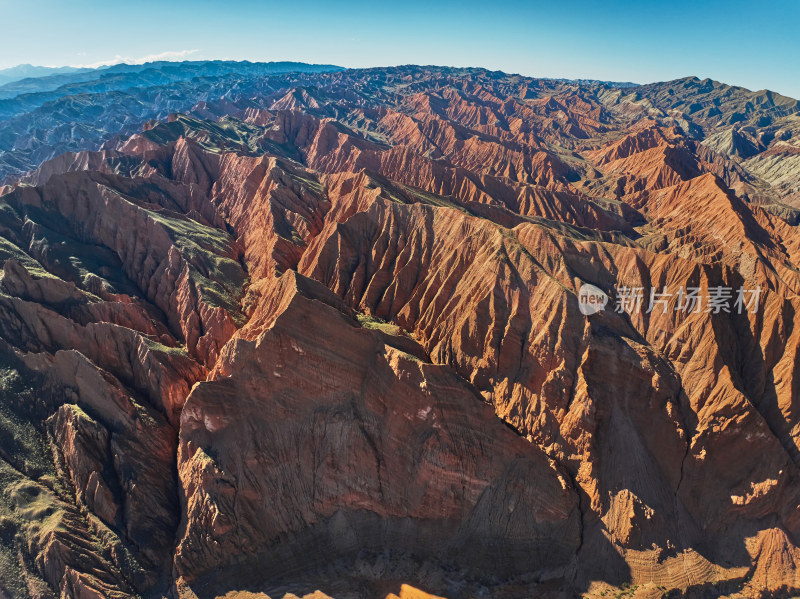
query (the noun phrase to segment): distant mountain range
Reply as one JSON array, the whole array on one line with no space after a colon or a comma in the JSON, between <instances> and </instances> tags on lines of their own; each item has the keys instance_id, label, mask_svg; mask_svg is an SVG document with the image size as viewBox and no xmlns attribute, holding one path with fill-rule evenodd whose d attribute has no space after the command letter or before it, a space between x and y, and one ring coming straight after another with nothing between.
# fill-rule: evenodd
<instances>
[{"instance_id":1,"label":"distant mountain range","mask_svg":"<svg viewBox=\"0 0 800 599\"><path fill-rule=\"evenodd\" d=\"M161 62L137 65L121 64L93 69L52 69L22 65L6 72L35 75L0 86L0 180L36 168L41 162L67 151L96 150L111 139L136 133L147 120L164 118L171 113L192 111L201 103L217 116L266 107L291 90L316 89L319 93L342 80L334 75L346 70L356 82L360 73L390 72L394 70L347 70L339 66L288 62L257 63L226 61ZM607 108L619 104L651 113L654 118L664 117L682 127L685 132L713 147L749 159L770 146L775 135L785 135L774 124L780 119L800 112L799 101L768 91L756 92L697 77L643 85L592 80L536 79L481 69L407 66L409 73L431 72L446 76L483 76L495 80L508 79L523 82L531 89L548 89L555 94L577 89L581 95ZM777 167L767 160L760 167L769 178L785 180L785 166ZM370 92L356 87L346 93L357 103L368 103ZM794 191L782 195L794 197Z\"/></svg>"},{"instance_id":2,"label":"distant mountain range","mask_svg":"<svg viewBox=\"0 0 800 599\"><path fill-rule=\"evenodd\" d=\"M269 77L293 73L297 76L340 71L342 67L291 62L256 63L223 61L199 61L169 62L163 61L136 65L122 64L94 69L52 74L18 80L0 87L0 182L6 175L27 171L45 160L62 152L97 148L112 135L133 133L148 119L164 117L171 112L189 110L198 100L216 101L231 95L259 94L282 83Z\"/></svg>"},{"instance_id":3,"label":"distant mountain range","mask_svg":"<svg viewBox=\"0 0 800 599\"><path fill-rule=\"evenodd\" d=\"M37 78L54 75L63 74L69 74L84 71L90 71L93 69L84 69L77 67L63 66L65 67L54 67L36 66L28 64L21 64L16 66L4 69L0 69L0 85L4 85L16 81L27 78Z\"/></svg>"},{"instance_id":4,"label":"distant mountain range","mask_svg":"<svg viewBox=\"0 0 800 599\"><path fill-rule=\"evenodd\" d=\"M159 61L138 65L120 64L90 69L34 67L23 65L6 70L26 74L14 77L0 86L0 99L9 99L25 94L34 94L57 90L57 94L31 97L21 106L31 106L38 102L43 103L51 98L65 95L115 90L144 85L149 86L179 81L186 81L196 77L214 77L232 73L247 77L290 72L329 72L343 69L333 65L314 65L296 62L280 62L258 63L227 61L185 61L181 62Z\"/></svg>"}]
</instances>

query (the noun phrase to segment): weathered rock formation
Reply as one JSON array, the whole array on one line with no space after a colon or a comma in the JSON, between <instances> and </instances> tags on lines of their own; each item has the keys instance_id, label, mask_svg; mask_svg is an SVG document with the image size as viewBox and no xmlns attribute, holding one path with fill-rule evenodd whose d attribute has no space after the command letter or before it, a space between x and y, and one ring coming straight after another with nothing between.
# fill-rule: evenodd
<instances>
[{"instance_id":1,"label":"weathered rock formation","mask_svg":"<svg viewBox=\"0 0 800 599\"><path fill-rule=\"evenodd\" d=\"M533 80L479 71L409 68L318 74L254 98L203 102L192 112L149 123L137 134L108 141L103 151L63 154L2 188L0 199L0 477L0 592L9 596L323 597L551 597L598 596L635 587L636 596L790 596L800 589L800 286L800 237L794 201L800 179L792 165L798 147L797 107L787 98L757 96L695 80L626 89ZM579 308L578 290L588 282L610 296L607 309L586 317ZM616 310L625 289L640 290L641 309ZM758 306L736 304L739 290L758 290ZM699 309L680 309L689 288L698 290ZM727 292L725 308L714 309L710 297ZM703 108L723 93L718 112Z\"/></svg>"}]
</instances>

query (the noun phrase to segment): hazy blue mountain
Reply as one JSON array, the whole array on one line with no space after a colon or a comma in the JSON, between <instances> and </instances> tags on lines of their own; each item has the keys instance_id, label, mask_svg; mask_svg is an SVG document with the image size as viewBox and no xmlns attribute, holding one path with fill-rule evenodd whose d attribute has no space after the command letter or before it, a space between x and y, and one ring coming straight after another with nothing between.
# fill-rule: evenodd
<instances>
[{"instance_id":1,"label":"hazy blue mountain","mask_svg":"<svg viewBox=\"0 0 800 599\"><path fill-rule=\"evenodd\" d=\"M28 78L36 78L61 74L66 74L92 70L69 66L59 67L54 67L36 66L28 64L21 64L16 66L4 69L0 69L0 85L5 85L12 82L22 80Z\"/></svg>"},{"instance_id":2,"label":"hazy blue mountain","mask_svg":"<svg viewBox=\"0 0 800 599\"><path fill-rule=\"evenodd\" d=\"M0 86L0 100L12 100L0 103L0 120L28 111L45 103L66 95L105 92L133 87L158 85L179 81L187 81L197 77L211 77L234 73L244 76L262 76L268 74L295 72L330 72L342 69L333 65L313 65L296 62L279 62L259 63L227 61L194 61L176 62L160 61L136 65L122 64L68 73L60 73L17 81Z\"/></svg>"}]
</instances>

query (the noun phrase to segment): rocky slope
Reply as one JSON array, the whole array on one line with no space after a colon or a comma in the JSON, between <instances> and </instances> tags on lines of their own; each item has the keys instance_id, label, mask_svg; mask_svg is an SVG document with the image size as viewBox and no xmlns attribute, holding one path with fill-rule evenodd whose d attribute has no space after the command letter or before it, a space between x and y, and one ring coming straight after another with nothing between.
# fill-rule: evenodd
<instances>
[{"instance_id":1,"label":"rocky slope","mask_svg":"<svg viewBox=\"0 0 800 599\"><path fill-rule=\"evenodd\" d=\"M536 80L476 70L404 67L244 79L222 98L213 97L233 74L208 85L186 113L147 123L139 133L108 138L101 150L63 153L0 188L0 428L0 583L3 595L45 597L284 597L499 597L788 597L800 591L800 329L800 238L794 202L800 180L792 166L798 142L796 101L692 79L638 87ZM728 309L678 309L678 292L691 288L704 300L728 288ZM585 317L577 296L590 283L610 296L608 309ZM624 288L641 290L643 309L614 310ZM761 290L756 310L735 303L738 289Z\"/></svg>"}]
</instances>

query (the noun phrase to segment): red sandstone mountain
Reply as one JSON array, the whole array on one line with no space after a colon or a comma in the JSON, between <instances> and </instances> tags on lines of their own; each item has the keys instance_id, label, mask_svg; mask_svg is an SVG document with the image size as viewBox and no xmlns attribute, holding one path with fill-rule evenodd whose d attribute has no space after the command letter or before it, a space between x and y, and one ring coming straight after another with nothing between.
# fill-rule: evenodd
<instances>
[{"instance_id":1,"label":"red sandstone mountain","mask_svg":"<svg viewBox=\"0 0 800 599\"><path fill-rule=\"evenodd\" d=\"M792 203L800 182L790 157L798 147L797 115L787 99L781 116L765 125L756 109L748 126L708 113L678 116L685 96L724 93L726 112L738 111L737 92L685 79L667 112L660 89L634 91L531 80L480 72L409 68L322 74L317 84L282 90L265 106L205 103L97 151L62 154L3 188L0 198L0 355L1 593L9 596L130 597L304 596L407 598L428 596L404 583L443 597L597 597L623 592L636 597L787 597L800 590L800 389L800 236ZM703 297L719 287L761 289L759 310L615 312L619 288L699 288ZM587 317L579 311L578 290L589 282L612 297L608 309Z\"/></svg>"}]
</instances>

